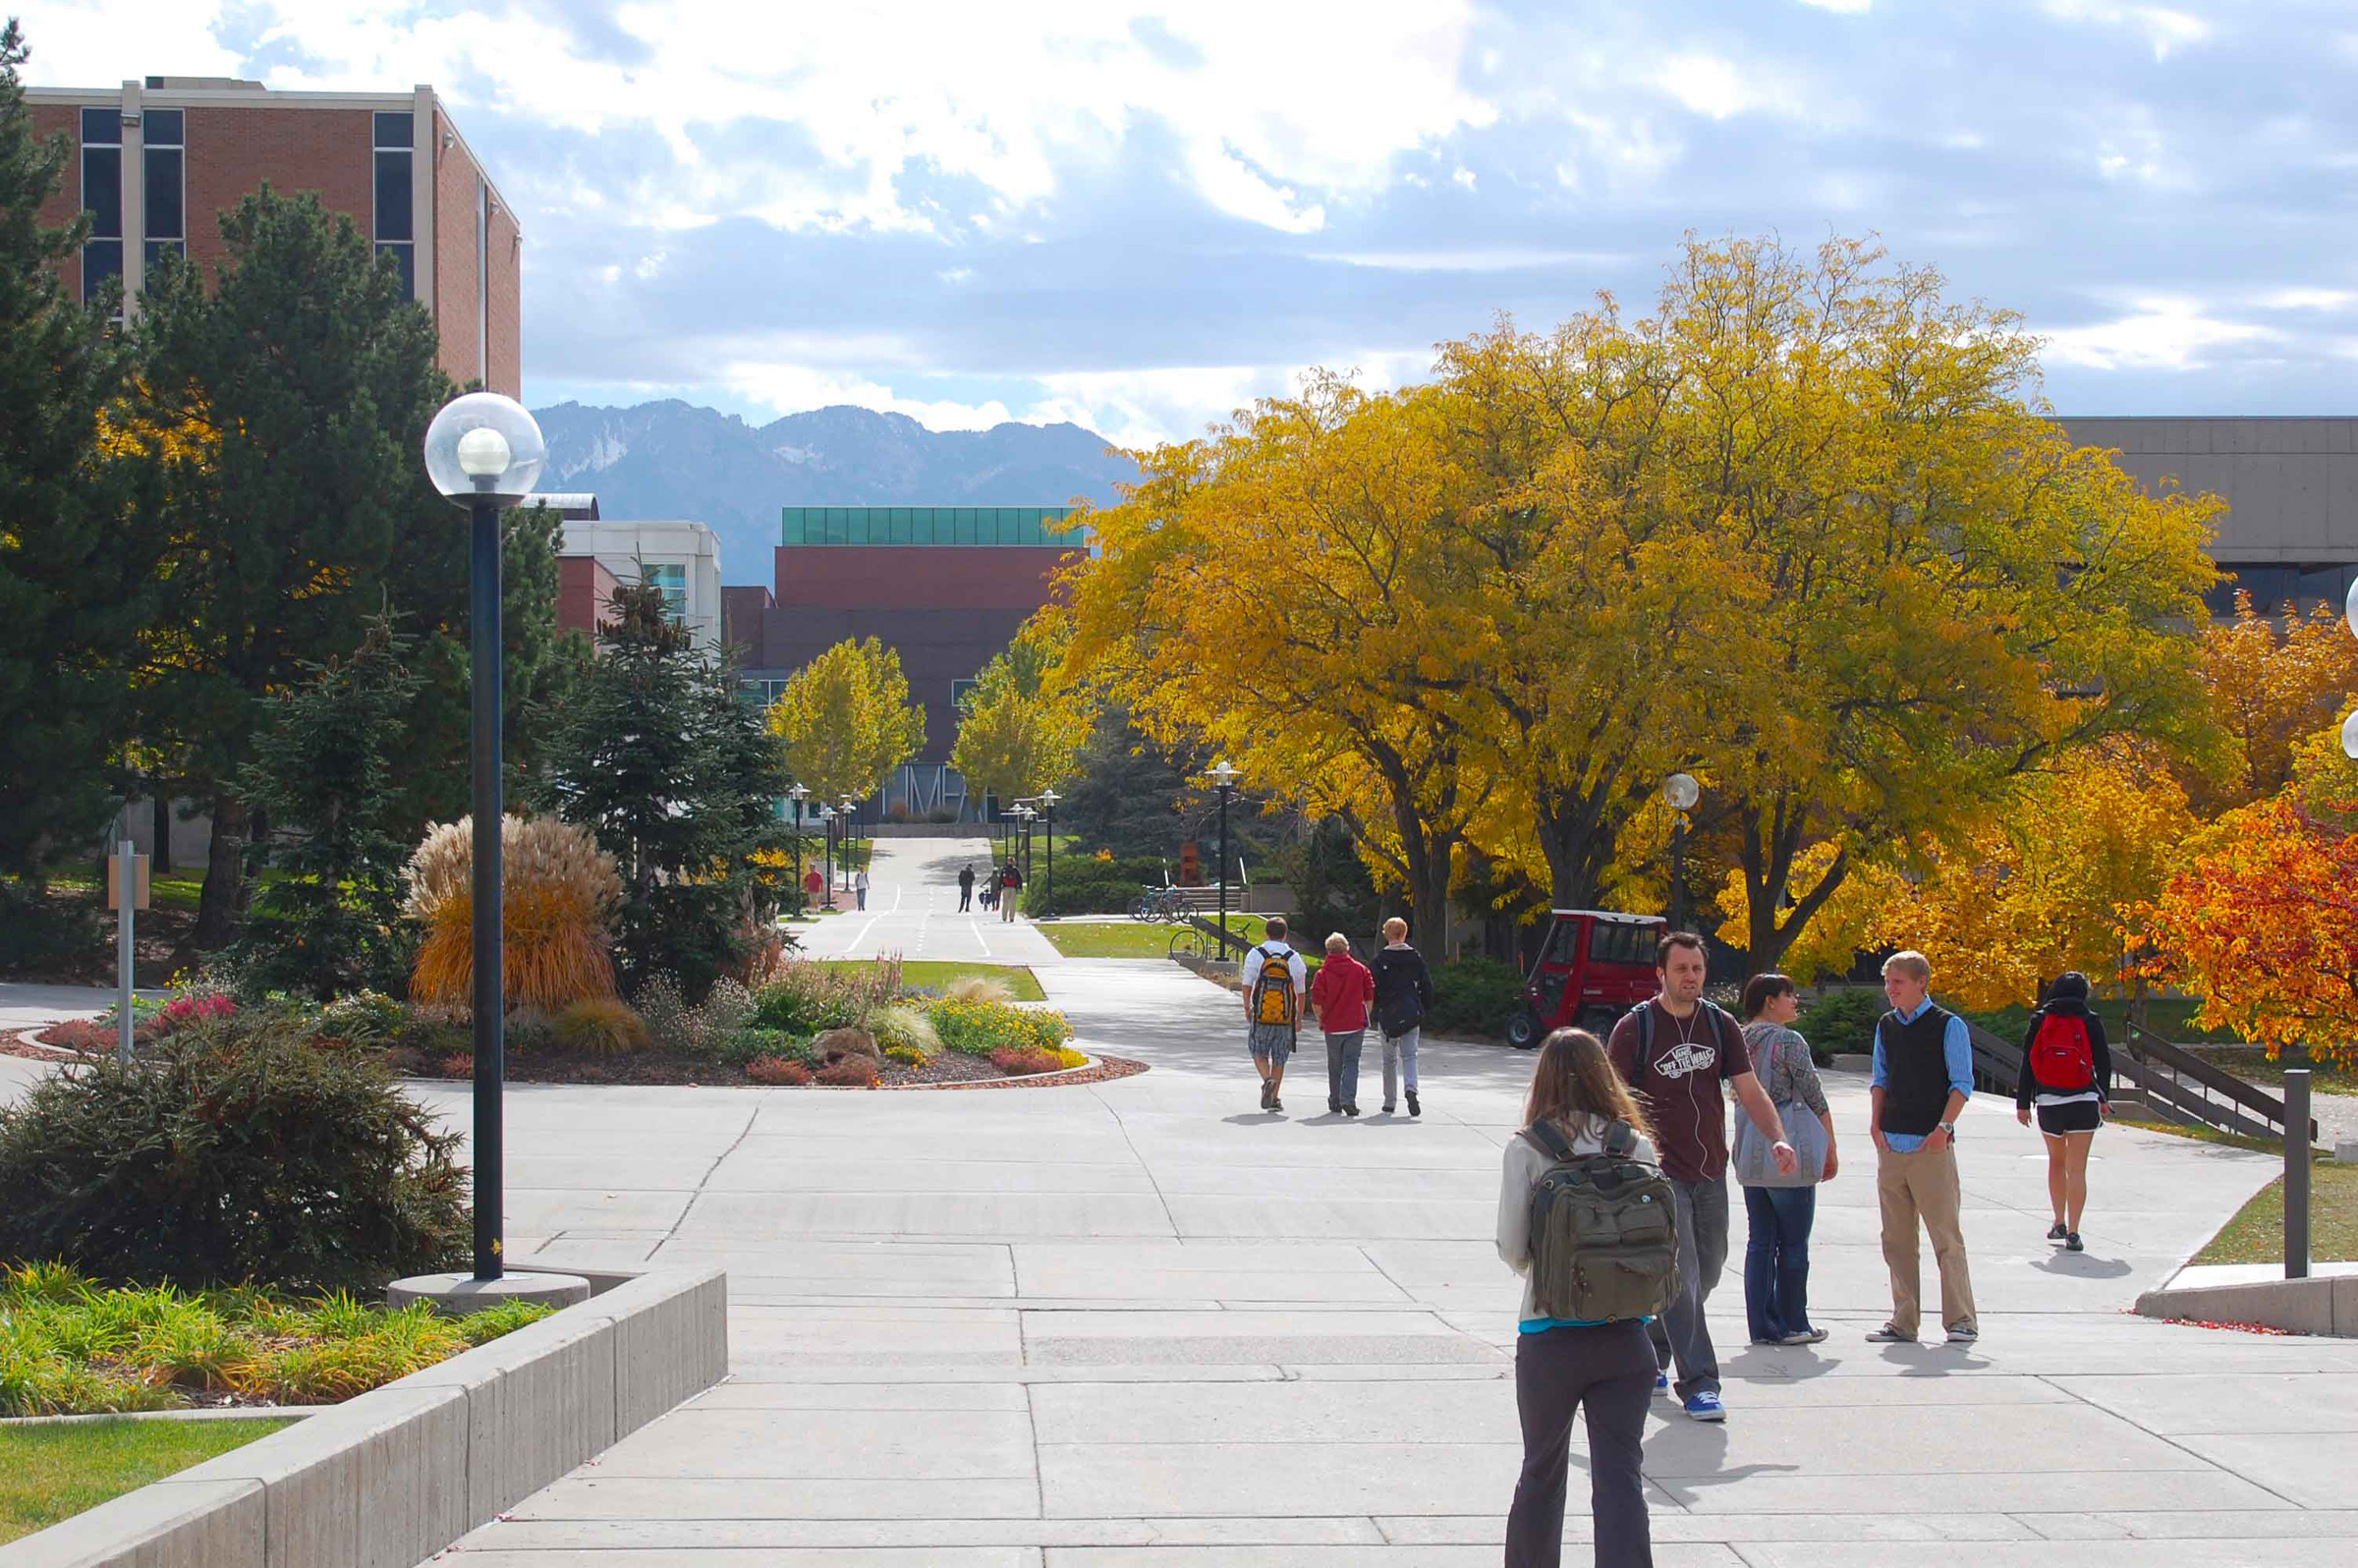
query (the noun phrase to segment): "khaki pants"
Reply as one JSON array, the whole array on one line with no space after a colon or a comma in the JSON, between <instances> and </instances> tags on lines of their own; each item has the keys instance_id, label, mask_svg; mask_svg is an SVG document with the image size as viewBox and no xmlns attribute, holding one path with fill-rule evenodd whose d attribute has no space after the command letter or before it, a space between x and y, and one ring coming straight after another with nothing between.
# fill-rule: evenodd
<instances>
[{"instance_id":1,"label":"khaki pants","mask_svg":"<svg viewBox=\"0 0 2358 1568\"><path fill-rule=\"evenodd\" d=\"M1935 1152L1879 1150L1878 1191L1881 1211L1882 1251L1889 1270L1893 1300L1891 1326L1911 1337L1919 1331L1921 1307L1919 1220L1931 1237L1940 1280L1942 1324L1949 1329L1976 1324L1976 1314L1960 1218L1961 1192L1952 1145Z\"/></svg>"}]
</instances>

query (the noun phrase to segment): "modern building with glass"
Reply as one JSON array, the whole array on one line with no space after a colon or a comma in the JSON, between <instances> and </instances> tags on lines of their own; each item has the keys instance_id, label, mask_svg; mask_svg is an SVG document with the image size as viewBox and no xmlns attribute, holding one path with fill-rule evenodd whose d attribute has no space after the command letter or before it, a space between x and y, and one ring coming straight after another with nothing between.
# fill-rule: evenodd
<instances>
[{"instance_id":1,"label":"modern building with glass","mask_svg":"<svg viewBox=\"0 0 2358 1568\"><path fill-rule=\"evenodd\" d=\"M1056 573L1086 554L1089 540L1068 507L962 506L783 507L772 588L728 587L723 593L726 640L739 647L747 687L771 700L795 672L837 642L875 637L898 652L914 697L926 710L926 745L886 787L875 806L919 816L953 810L971 818L981 812L948 762L956 736L957 702L984 663L1010 644L1025 620L1048 601Z\"/></svg>"}]
</instances>

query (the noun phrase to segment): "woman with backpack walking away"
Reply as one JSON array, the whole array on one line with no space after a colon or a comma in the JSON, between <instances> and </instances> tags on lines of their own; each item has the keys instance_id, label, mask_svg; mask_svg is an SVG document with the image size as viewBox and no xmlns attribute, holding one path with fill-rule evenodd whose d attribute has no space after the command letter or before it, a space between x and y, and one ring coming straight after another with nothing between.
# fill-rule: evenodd
<instances>
[{"instance_id":1,"label":"woman with backpack walking away","mask_svg":"<svg viewBox=\"0 0 2358 1568\"><path fill-rule=\"evenodd\" d=\"M2045 1004L2033 1015L2024 1043L2024 1057L2016 1092L2018 1121L2029 1126L2035 1114L2048 1150L2049 1199L2054 1220L2047 1236L2074 1254L2085 1250L2079 1230L2087 1197L2087 1167L2094 1137L2109 1110L2112 1060L2101 1019L2088 1004L2091 988L2086 975L2069 971L2053 981Z\"/></svg>"},{"instance_id":2,"label":"woman with backpack walking away","mask_svg":"<svg viewBox=\"0 0 2358 1568\"><path fill-rule=\"evenodd\" d=\"M1556 1568L1561 1559L1571 1423L1585 1409L1597 1568L1652 1568L1651 1528L1641 1470L1643 1433L1657 1371L1646 1324L1666 1306L1674 1281L1677 1254L1675 1194L1656 1164L1648 1122L1595 1035L1562 1028L1549 1035L1538 1053L1521 1134L1505 1145L1496 1240L1500 1259L1525 1277L1515 1367L1524 1459L1506 1526L1506 1568ZM1583 1270L1574 1241L1611 1237L1615 1267Z\"/></svg>"}]
</instances>

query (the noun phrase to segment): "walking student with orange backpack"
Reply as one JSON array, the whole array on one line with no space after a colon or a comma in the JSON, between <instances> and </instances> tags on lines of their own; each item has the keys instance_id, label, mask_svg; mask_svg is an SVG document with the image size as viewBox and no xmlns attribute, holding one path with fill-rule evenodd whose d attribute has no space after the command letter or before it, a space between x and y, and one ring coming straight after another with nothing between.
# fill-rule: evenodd
<instances>
[{"instance_id":1,"label":"walking student with orange backpack","mask_svg":"<svg viewBox=\"0 0 2358 1568\"><path fill-rule=\"evenodd\" d=\"M1295 1047L1308 980L1307 967L1301 956L1286 942L1287 923L1273 916L1264 924L1264 940L1246 952L1239 968L1244 988L1249 1049L1262 1083L1261 1105L1263 1110L1283 1112L1279 1095L1287 1058Z\"/></svg>"},{"instance_id":2,"label":"walking student with orange backpack","mask_svg":"<svg viewBox=\"0 0 2358 1568\"><path fill-rule=\"evenodd\" d=\"M2080 1230L2087 1195L2087 1168L2094 1137L2109 1111L2111 1058L2102 1020L2088 1004L2091 983L2082 973L2068 972L2056 979L2044 1005L2033 1015L2024 1042L2024 1058L2016 1092L2018 1121L2029 1126L2035 1113L2048 1149L2049 1193L2053 1221L2047 1237L2073 1253L2084 1251Z\"/></svg>"}]
</instances>

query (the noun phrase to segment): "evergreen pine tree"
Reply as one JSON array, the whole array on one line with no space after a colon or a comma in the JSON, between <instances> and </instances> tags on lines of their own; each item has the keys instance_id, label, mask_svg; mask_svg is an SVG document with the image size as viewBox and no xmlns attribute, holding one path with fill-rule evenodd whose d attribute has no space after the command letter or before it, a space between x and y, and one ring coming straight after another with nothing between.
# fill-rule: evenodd
<instances>
[{"instance_id":1,"label":"evergreen pine tree","mask_svg":"<svg viewBox=\"0 0 2358 1568\"><path fill-rule=\"evenodd\" d=\"M361 645L349 656L306 665L307 683L271 697L237 786L252 809L267 815L275 836L257 847L256 864L277 867L284 874L266 887L237 950L255 988L301 990L324 1001L364 986L395 990L406 971L409 944L402 929L402 873L410 843L388 830L403 759L409 756L404 717L422 683L406 663L415 641L397 631L389 615L369 619Z\"/></svg>"}]
</instances>

